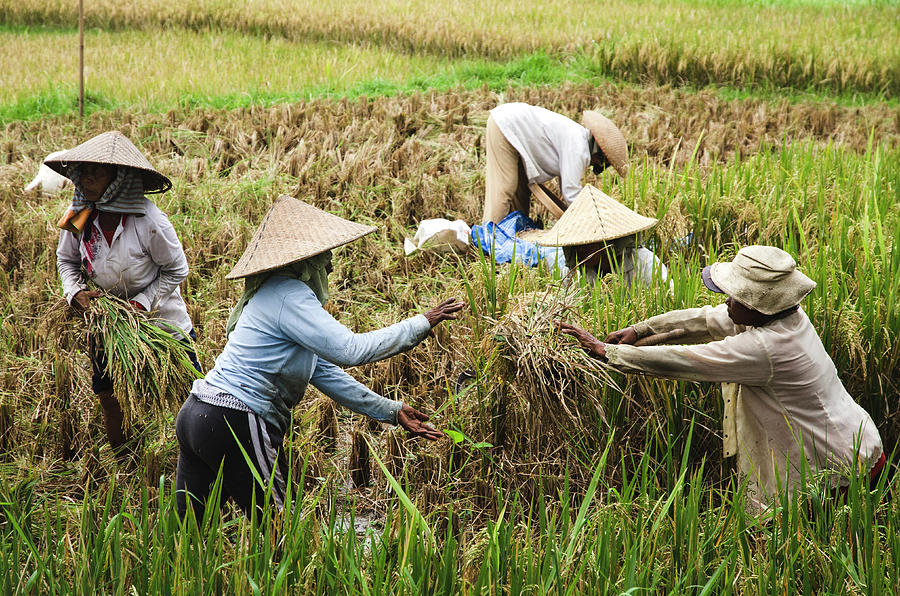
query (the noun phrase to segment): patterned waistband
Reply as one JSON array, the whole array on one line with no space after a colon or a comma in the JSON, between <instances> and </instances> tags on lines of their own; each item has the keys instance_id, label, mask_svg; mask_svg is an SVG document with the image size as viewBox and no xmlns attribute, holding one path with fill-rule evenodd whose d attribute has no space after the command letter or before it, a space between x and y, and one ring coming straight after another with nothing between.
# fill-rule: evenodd
<instances>
[{"instance_id":1,"label":"patterned waistband","mask_svg":"<svg viewBox=\"0 0 900 596\"><path fill-rule=\"evenodd\" d=\"M251 409L236 397L209 384L205 380L201 379L194 383L191 394L199 400L207 404L239 411L252 413Z\"/></svg>"}]
</instances>

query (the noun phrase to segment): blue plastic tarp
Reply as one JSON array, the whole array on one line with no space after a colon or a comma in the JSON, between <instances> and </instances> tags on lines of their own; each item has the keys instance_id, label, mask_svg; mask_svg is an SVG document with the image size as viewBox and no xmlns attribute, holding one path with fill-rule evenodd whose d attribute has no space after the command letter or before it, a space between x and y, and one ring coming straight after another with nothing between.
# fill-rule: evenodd
<instances>
[{"instance_id":1,"label":"blue plastic tarp","mask_svg":"<svg viewBox=\"0 0 900 596\"><path fill-rule=\"evenodd\" d=\"M481 249L485 255L493 255L495 262L500 264L514 262L524 264L532 267L536 266L543 260L549 269L558 268L563 276L568 272L562 248L539 246L535 243L515 238L518 232L537 228L536 223L519 211L514 211L506 216L498 223L489 222L484 225L473 225L471 231L472 242Z\"/></svg>"}]
</instances>

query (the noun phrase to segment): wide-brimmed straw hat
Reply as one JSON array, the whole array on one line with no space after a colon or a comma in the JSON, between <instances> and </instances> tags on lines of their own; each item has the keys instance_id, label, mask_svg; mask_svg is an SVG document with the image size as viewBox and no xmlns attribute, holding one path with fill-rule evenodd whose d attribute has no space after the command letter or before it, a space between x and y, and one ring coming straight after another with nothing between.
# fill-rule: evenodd
<instances>
[{"instance_id":1,"label":"wide-brimmed straw hat","mask_svg":"<svg viewBox=\"0 0 900 596\"><path fill-rule=\"evenodd\" d=\"M773 315L796 305L816 287L816 283L797 269L795 260L790 254L776 247L756 245L741 248L732 262L718 262L704 268L702 274L703 282L710 290L728 295L747 307L767 315Z\"/></svg>"},{"instance_id":2,"label":"wide-brimmed straw hat","mask_svg":"<svg viewBox=\"0 0 900 596\"><path fill-rule=\"evenodd\" d=\"M96 136L72 149L61 153L45 160L44 164L63 176L67 176L67 171L70 166L80 163L91 163L131 167L141 171L144 184L143 192L147 194L162 193L170 189L172 184L169 179L155 169L141 152L128 138L118 131L109 131Z\"/></svg>"},{"instance_id":3,"label":"wide-brimmed straw hat","mask_svg":"<svg viewBox=\"0 0 900 596\"><path fill-rule=\"evenodd\" d=\"M616 125L597 111L583 111L582 125L589 129L600 149L620 176L625 177L627 170L627 144L624 136Z\"/></svg>"},{"instance_id":4,"label":"wide-brimmed straw hat","mask_svg":"<svg viewBox=\"0 0 900 596\"><path fill-rule=\"evenodd\" d=\"M586 185L553 227L546 230L531 230L517 234L518 238L546 246L570 246L590 244L609 241L641 232L656 225L658 219L645 217L628 208L591 185Z\"/></svg>"},{"instance_id":5,"label":"wide-brimmed straw hat","mask_svg":"<svg viewBox=\"0 0 900 596\"><path fill-rule=\"evenodd\" d=\"M359 224L326 212L300 200L282 194L274 202L241 257L226 279L237 279L272 270L316 255L358 239L376 230L373 226Z\"/></svg>"}]
</instances>

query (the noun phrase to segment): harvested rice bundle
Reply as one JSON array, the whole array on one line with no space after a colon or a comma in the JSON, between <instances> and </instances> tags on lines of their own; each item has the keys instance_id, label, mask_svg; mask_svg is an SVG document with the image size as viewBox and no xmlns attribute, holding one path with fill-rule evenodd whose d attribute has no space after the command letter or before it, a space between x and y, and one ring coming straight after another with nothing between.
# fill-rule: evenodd
<instances>
[{"instance_id":1,"label":"harvested rice bundle","mask_svg":"<svg viewBox=\"0 0 900 596\"><path fill-rule=\"evenodd\" d=\"M160 419L176 411L190 390L192 382L199 376L192 364L189 354L190 347L171 333L177 331L168 324L136 310L124 300L107 293L91 301L91 307L83 313L84 325L78 324L78 317L70 317L71 309L62 304L53 309L53 326L59 329L58 340L59 344L70 344L78 337L88 345L94 340L106 353L108 375L112 381L124 415L123 425L126 429L139 420Z\"/></svg>"},{"instance_id":2,"label":"harvested rice bundle","mask_svg":"<svg viewBox=\"0 0 900 596\"><path fill-rule=\"evenodd\" d=\"M599 424L608 425L602 401L602 389L606 386L618 388L604 364L592 358L569 342L561 341L552 320L561 319L566 311L580 312L579 304L584 295L578 288L552 287L547 290L523 295L509 313L498 321L482 347L486 353L495 352L498 357L494 361L491 378L498 379L499 399L494 412L494 434L498 444L503 444L509 429L515 429L515 435L529 453L549 455L546 448L560 447L559 439L570 439L582 429L595 434Z\"/></svg>"},{"instance_id":3,"label":"harvested rice bundle","mask_svg":"<svg viewBox=\"0 0 900 596\"><path fill-rule=\"evenodd\" d=\"M190 359L188 346L171 333L178 331L172 325L150 317L134 309L125 301L110 295L104 295L92 301L92 306L85 314L87 332L96 336L106 352L108 372L122 405L125 429L134 421L150 416L161 417L167 413L177 411L198 375Z\"/></svg>"}]
</instances>

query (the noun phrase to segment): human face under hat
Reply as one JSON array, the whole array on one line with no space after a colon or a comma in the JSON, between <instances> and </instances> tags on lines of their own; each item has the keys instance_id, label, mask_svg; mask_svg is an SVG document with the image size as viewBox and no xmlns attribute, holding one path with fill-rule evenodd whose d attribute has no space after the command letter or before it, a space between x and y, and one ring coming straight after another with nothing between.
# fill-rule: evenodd
<instances>
[{"instance_id":1,"label":"human face under hat","mask_svg":"<svg viewBox=\"0 0 900 596\"><path fill-rule=\"evenodd\" d=\"M107 164L85 163L80 166L80 188L86 201L94 202L98 201L103 195L116 176L118 166Z\"/></svg>"},{"instance_id":2,"label":"human face under hat","mask_svg":"<svg viewBox=\"0 0 900 596\"><path fill-rule=\"evenodd\" d=\"M789 314L797 309L800 302L817 284L796 269L796 263L791 255L775 247L755 245L742 248L731 263L716 263L703 268L702 279L707 288L714 292L726 294L730 297L726 301L730 318L737 324L760 326Z\"/></svg>"},{"instance_id":3,"label":"human face under hat","mask_svg":"<svg viewBox=\"0 0 900 596\"><path fill-rule=\"evenodd\" d=\"M590 163L592 171L595 175L601 174L605 169L611 165L605 154L597 147L596 142L592 142L591 145L592 150L591 154Z\"/></svg>"}]
</instances>

